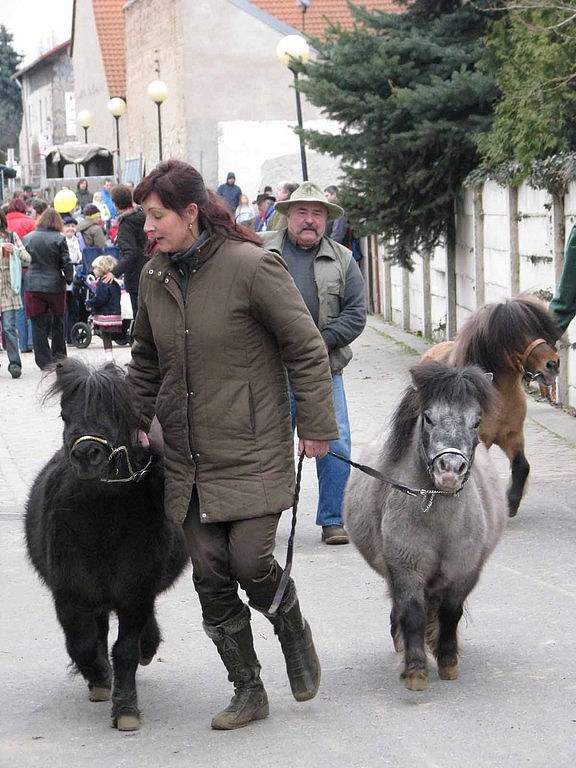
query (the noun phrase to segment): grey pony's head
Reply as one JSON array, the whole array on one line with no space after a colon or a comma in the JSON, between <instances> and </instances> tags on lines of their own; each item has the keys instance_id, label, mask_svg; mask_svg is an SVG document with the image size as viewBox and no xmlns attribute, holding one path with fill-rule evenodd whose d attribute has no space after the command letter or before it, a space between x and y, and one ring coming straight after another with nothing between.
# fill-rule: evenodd
<instances>
[{"instance_id":1,"label":"grey pony's head","mask_svg":"<svg viewBox=\"0 0 576 768\"><path fill-rule=\"evenodd\" d=\"M412 385L408 387L393 417L387 448L388 457L394 463L398 463L404 455L419 423L419 447L421 458L438 490L457 492L463 485L468 476L479 439L479 430L482 418L494 411L497 405L497 396L490 377L477 366L457 368L436 362L423 362L411 369Z\"/></svg>"}]
</instances>

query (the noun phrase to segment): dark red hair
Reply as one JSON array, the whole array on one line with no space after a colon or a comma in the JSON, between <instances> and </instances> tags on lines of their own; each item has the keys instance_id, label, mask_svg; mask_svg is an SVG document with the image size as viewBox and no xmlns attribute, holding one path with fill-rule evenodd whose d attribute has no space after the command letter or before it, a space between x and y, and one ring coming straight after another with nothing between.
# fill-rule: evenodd
<instances>
[{"instance_id":1,"label":"dark red hair","mask_svg":"<svg viewBox=\"0 0 576 768\"><path fill-rule=\"evenodd\" d=\"M26 213L26 206L24 201L20 198L13 198L10 202L7 211L8 213L17 212L22 213Z\"/></svg>"},{"instance_id":2,"label":"dark red hair","mask_svg":"<svg viewBox=\"0 0 576 768\"><path fill-rule=\"evenodd\" d=\"M230 211L214 192L206 188L202 177L196 169L183 161L169 160L161 163L138 184L133 193L133 199L138 204L142 204L149 195L154 192L158 195L164 207L182 215L189 204L195 203L199 210L199 223L201 230L206 230L234 240L250 242L261 246L262 242L256 233L246 227L236 224Z\"/></svg>"}]
</instances>

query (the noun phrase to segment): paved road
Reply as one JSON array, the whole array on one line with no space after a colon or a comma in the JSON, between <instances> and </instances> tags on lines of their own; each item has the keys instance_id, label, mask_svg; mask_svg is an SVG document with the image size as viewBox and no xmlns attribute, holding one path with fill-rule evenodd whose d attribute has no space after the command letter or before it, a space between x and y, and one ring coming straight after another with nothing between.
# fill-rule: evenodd
<instances>
[{"instance_id":1,"label":"paved road","mask_svg":"<svg viewBox=\"0 0 576 768\"><path fill-rule=\"evenodd\" d=\"M534 406L527 426L528 450L533 466L530 490L471 599L461 630L461 679L442 683L432 671L428 691L411 694L398 681L399 664L387 632L389 602L381 579L370 570L352 547L322 547L314 522L315 488L313 467L307 466L299 524L295 573L306 615L310 617L323 667L322 689L314 701L300 705L291 698L278 645L265 619L254 617L255 638L273 711L269 719L237 732L212 732L209 718L231 695L224 671L201 627L198 604L187 572L175 589L160 600L159 614L165 640L156 662L139 672L139 693L144 725L138 734L120 734L109 727L109 705L88 703L83 681L66 673L67 657L49 597L26 562L21 526L23 499L35 473L60 441L59 406L38 403L43 388L30 356L26 356L23 379L13 383L7 376L4 354L0 371L2 414L0 422L0 675L4 688L0 706L0 766L10 768L103 766L135 768L185 766L189 767L370 768L377 766L439 768L567 768L576 764L576 539L575 500L576 432L573 420L545 406ZM355 346L356 356L346 375L356 454L377 437L406 382L407 369L416 359L412 351L381 334L382 328L374 321ZM288 518L280 534L279 553L283 559ZM84 353L91 361L100 358L102 351L93 346ZM117 350L118 362L126 362L128 350ZM507 464L498 458L504 477Z\"/></svg>"}]
</instances>

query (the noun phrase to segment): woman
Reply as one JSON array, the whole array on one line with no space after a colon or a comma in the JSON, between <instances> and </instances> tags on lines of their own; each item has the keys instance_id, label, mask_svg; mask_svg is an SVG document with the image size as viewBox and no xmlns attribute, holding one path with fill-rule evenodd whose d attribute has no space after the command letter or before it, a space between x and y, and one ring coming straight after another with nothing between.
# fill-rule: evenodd
<instances>
[{"instance_id":1,"label":"woman","mask_svg":"<svg viewBox=\"0 0 576 768\"><path fill-rule=\"evenodd\" d=\"M21 241L25 236L35 229L36 225L36 218L28 214L28 205L30 205L30 201L25 201L21 198L14 198L9 204L6 216L9 230L17 234ZM16 326L18 334L19 346L21 352L32 352L32 330L30 321L27 317L24 307L20 303L20 307L16 312ZM20 296L24 295L26 288L27 268L22 268L22 275Z\"/></svg>"},{"instance_id":2,"label":"woman","mask_svg":"<svg viewBox=\"0 0 576 768\"><path fill-rule=\"evenodd\" d=\"M35 229L36 223L31 217L27 215L26 208L26 204L24 200L20 198L15 198L9 202L6 217L10 231L16 233L21 240L28 234Z\"/></svg>"},{"instance_id":3,"label":"woman","mask_svg":"<svg viewBox=\"0 0 576 768\"><path fill-rule=\"evenodd\" d=\"M22 303L20 295L20 285L14 286L14 277L11 273L10 264L11 257L15 253L22 266L30 263L30 258L17 233L8 230L7 216L0 210L0 319L6 343L6 349L9 361L8 370L14 380L20 377L22 369L18 345L18 335L16 327L16 312L22 308Z\"/></svg>"},{"instance_id":4,"label":"woman","mask_svg":"<svg viewBox=\"0 0 576 768\"><path fill-rule=\"evenodd\" d=\"M200 173L185 163L173 160L162 163L137 186L133 197L146 213L145 232L155 239L157 252L143 271L128 378L146 430L156 414L163 430L166 475L165 513L183 524L206 632L213 641L236 689L230 705L211 720L213 729L234 729L268 716L268 704L253 643L249 608L238 597L238 584L246 591L252 607L269 617L281 644L293 693L299 702L312 698L317 692L321 672L309 625L302 618L294 584L290 579L277 613L272 617L268 612L283 573L273 555L277 527L281 512L292 505L294 473L287 372L298 406L299 450L309 457L322 456L337 432L332 404L331 379L325 345L281 259L261 249L258 236L234 222L231 214L205 186Z\"/></svg>"},{"instance_id":5,"label":"woman","mask_svg":"<svg viewBox=\"0 0 576 768\"><path fill-rule=\"evenodd\" d=\"M82 211L86 205L92 202L92 193L89 191L87 179L82 178L77 181L77 188L76 195L80 211Z\"/></svg>"},{"instance_id":6,"label":"woman","mask_svg":"<svg viewBox=\"0 0 576 768\"><path fill-rule=\"evenodd\" d=\"M25 298L27 314L31 318L35 361L40 369L44 369L53 363L57 357L66 357L66 347L64 329L64 314L66 307L66 284L73 280L73 269L63 231L62 217L50 206L42 215L38 221L36 230L27 236L24 243L31 257L31 261L27 276L27 287ZM52 335L51 348L48 339L50 331Z\"/></svg>"},{"instance_id":7,"label":"woman","mask_svg":"<svg viewBox=\"0 0 576 768\"><path fill-rule=\"evenodd\" d=\"M235 219L237 224L242 224L246 226L251 226L256 216L256 212L254 208L250 203L247 195L243 194L240 198L239 206L236 210L236 217Z\"/></svg>"}]
</instances>

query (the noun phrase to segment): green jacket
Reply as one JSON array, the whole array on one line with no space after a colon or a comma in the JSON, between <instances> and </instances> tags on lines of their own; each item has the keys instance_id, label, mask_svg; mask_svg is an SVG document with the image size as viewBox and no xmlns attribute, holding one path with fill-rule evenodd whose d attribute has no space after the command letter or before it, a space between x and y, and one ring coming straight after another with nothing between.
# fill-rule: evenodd
<instances>
[{"instance_id":1,"label":"green jacket","mask_svg":"<svg viewBox=\"0 0 576 768\"><path fill-rule=\"evenodd\" d=\"M198 250L186 285L169 255L157 254L145 265L140 279L139 310L135 323L132 359L128 367L128 383L144 429L148 429L155 413L163 429L165 470L165 511L171 519L181 522L185 519L194 483L199 496L201 523L247 519L280 512L292 505L294 486L294 449L286 371L295 396L298 435L307 439L330 440L338 438L332 398L332 382L324 342L282 260L251 243L234 241L214 236Z\"/></svg>"},{"instance_id":2,"label":"green jacket","mask_svg":"<svg viewBox=\"0 0 576 768\"><path fill-rule=\"evenodd\" d=\"M556 317L559 326L564 332L568 328L569 324L576 315L576 225L571 231L566 248L563 269L558 288L556 294L550 303L549 307Z\"/></svg>"},{"instance_id":3,"label":"green jacket","mask_svg":"<svg viewBox=\"0 0 576 768\"><path fill-rule=\"evenodd\" d=\"M351 251L338 243L324 236L314 262L314 275L318 293L319 307L318 329L322 332L341 312L341 303L344 297L346 285L346 276L352 257ZM332 374L340 373L353 357L352 352L349 345L329 349L330 366ZM283 229L278 231L260 233L266 249L282 256L282 249L287 230Z\"/></svg>"}]
</instances>

